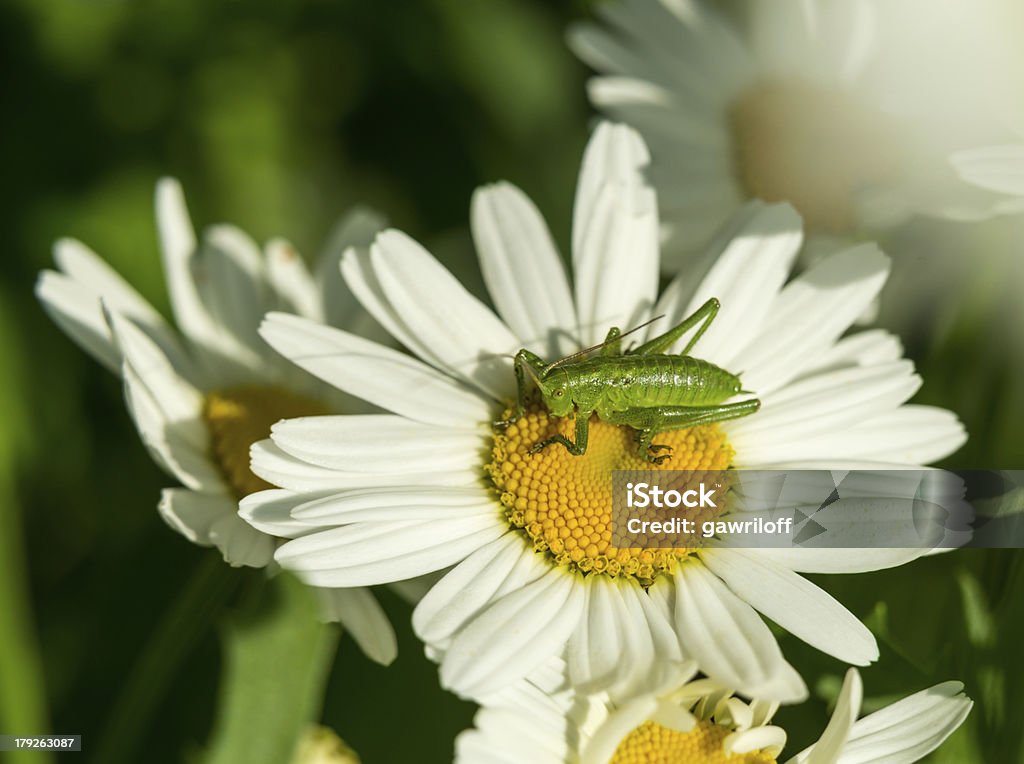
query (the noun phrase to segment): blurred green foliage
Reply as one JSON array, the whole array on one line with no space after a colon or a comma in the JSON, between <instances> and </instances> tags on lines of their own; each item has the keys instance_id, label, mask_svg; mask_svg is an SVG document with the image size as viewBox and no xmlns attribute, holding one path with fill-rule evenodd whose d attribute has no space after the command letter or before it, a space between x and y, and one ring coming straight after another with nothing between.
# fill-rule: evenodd
<instances>
[{"instance_id":1,"label":"blurred green foliage","mask_svg":"<svg viewBox=\"0 0 1024 764\"><path fill-rule=\"evenodd\" d=\"M261 239L283 233L312 256L337 216L355 202L371 204L430 247L473 288L481 285L465 227L470 193L479 184L505 178L523 187L545 213L560 244L567 242L573 187L590 115L582 88L587 74L562 45L565 25L588 12L585 0L421 0L417 2L161 0L10 0L0 5L0 59L4 70L1 211L5 242L0 293L0 730L13 733L62 732L84 735L85 760L177 762L238 733L247 693L270 692L272 675L260 677L260 645L323 639L272 620L246 638L241 614L269 587L261 572L229 570L167 529L154 513L159 489L168 484L140 446L122 405L120 384L78 351L50 324L31 295L36 273L49 265L50 242L67 234L88 242L160 308L166 309L151 210L153 183L163 173L182 178L197 224L234 221ZM1021 760L1024 617L1024 564L1018 551L943 554L894 571L822 581L875 629L883 643L883 661L864 673L870 704L949 678L962 678L979 707L938 761L1012 762ZM1024 349L1021 284L1001 275L1019 266L1020 222L949 229L928 224L884 243L898 261L882 321L902 330L926 380L920 399L959 411L973 438L951 464L1024 468ZM388 670L371 664L343 637L325 691L321 717L367 761L448 762L453 734L469 724L473 708L439 691L434 670L408 629L408 606L386 591L381 595L399 630L400 657ZM788 637L783 646L820 695L808 705L780 712L796 751L819 732L843 667ZM293 714L297 698L281 698L282 714ZM298 694L311 688L293 675ZM286 661L266 672L292 671Z\"/></svg>"}]
</instances>

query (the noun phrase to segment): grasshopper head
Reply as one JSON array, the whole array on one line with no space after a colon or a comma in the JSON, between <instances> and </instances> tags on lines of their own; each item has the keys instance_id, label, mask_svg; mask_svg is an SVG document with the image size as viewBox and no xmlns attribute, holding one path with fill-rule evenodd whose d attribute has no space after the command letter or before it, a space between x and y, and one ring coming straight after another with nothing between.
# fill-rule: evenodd
<instances>
[{"instance_id":1,"label":"grasshopper head","mask_svg":"<svg viewBox=\"0 0 1024 764\"><path fill-rule=\"evenodd\" d=\"M516 366L520 373L524 372L534 383L538 389L545 405L554 416L565 416L570 413L574 406L569 389L569 374L563 369L552 369L546 365L544 361L529 351L523 348L516 356Z\"/></svg>"},{"instance_id":2,"label":"grasshopper head","mask_svg":"<svg viewBox=\"0 0 1024 764\"><path fill-rule=\"evenodd\" d=\"M553 416L567 416L572 410L574 405L569 389L569 380L568 375L563 369L557 369L546 378L540 381L538 385L541 391L545 405Z\"/></svg>"}]
</instances>

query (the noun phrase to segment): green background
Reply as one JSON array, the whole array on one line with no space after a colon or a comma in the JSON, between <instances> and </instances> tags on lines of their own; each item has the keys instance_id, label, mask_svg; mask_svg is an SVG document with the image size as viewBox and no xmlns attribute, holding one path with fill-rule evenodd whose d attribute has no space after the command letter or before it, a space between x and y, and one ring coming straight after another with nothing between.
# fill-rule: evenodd
<instances>
[{"instance_id":1,"label":"green background","mask_svg":"<svg viewBox=\"0 0 1024 764\"><path fill-rule=\"evenodd\" d=\"M586 15L588 3L505 0L389 2L145 0L5 0L0 6L0 56L3 60L0 229L5 237L0 291L0 734L63 733L84 735L82 761L234 761L279 763L304 719L321 718L371 762L450 761L452 736L470 723L473 708L442 693L408 626L409 608L389 592L381 593L400 633L400 657L389 670L371 664L336 630L309 626L312 603L285 578L268 583L261 572L231 570L169 530L154 512L160 488L170 484L144 453L123 407L120 383L79 351L48 321L31 293L37 272L51 264L51 242L67 234L85 240L166 313L151 206L154 181L164 173L181 178L197 225L230 220L262 240L281 233L312 257L337 216L357 201L383 209L393 223L424 242L479 294L481 282L465 227L472 188L502 178L518 184L539 204L566 252L573 186L591 118L582 87L588 74L562 44L566 23ZM972 440L947 463L962 467L1024 468L1024 344L1020 220L966 226L920 221L882 242L897 261L881 321L901 332L926 381L918 400L950 407L965 418ZM952 762L1021 761L1024 675L1024 564L1018 551L946 554L890 571L822 582L873 627L882 642L882 661L863 672L870 707L945 679L961 678L978 706L937 760ZM820 732L843 666L785 636L782 647L813 686L815 700L776 717L791 732L790 755Z\"/></svg>"}]
</instances>

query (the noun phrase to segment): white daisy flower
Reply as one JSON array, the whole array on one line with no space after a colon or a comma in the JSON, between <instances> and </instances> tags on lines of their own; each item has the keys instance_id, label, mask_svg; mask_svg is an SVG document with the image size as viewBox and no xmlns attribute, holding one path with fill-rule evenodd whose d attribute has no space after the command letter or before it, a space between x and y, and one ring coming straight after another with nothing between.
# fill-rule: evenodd
<instances>
[{"instance_id":1,"label":"white daisy flower","mask_svg":"<svg viewBox=\"0 0 1024 764\"><path fill-rule=\"evenodd\" d=\"M1005 133L995 107L984 110L994 100L995 64L973 73L978 61L999 58L974 51L979 44L962 30L978 26L968 18L944 26L934 3L807 0L745 3L747 28L744 34L702 0L616 0L596 7L603 24L582 23L571 31L570 44L579 57L602 74L588 83L591 102L608 116L638 127L649 144L655 161L650 173L658 191L666 237L665 258L688 254L707 243L716 230L749 199L791 203L800 211L810 235L840 239L884 228L917 214L966 219L988 216L999 201L995 195L960 181L946 160L953 151L991 141ZM956 62L956 76L941 76L951 59ZM959 4L970 15L977 9ZM931 47L920 41L931 34Z\"/></svg>"},{"instance_id":2,"label":"white daisy flower","mask_svg":"<svg viewBox=\"0 0 1024 764\"><path fill-rule=\"evenodd\" d=\"M756 610L802 639L846 662L863 665L878 657L874 637L849 611L798 573L859 572L900 564L920 554L917 550L737 550L711 546L690 550L618 550L611 548L611 486L613 469L836 468L903 468L943 457L966 438L958 419L942 409L904 405L921 383L894 336L871 330L840 339L887 279L887 259L872 245L839 252L787 283L801 239L799 218L788 207L752 205L721 244L720 255L704 279L682 273L659 298L656 199L642 177L649 155L636 131L603 123L588 144L577 189L572 240L573 287L542 217L524 194L506 182L477 191L471 209L472 229L496 313L471 294L417 242L395 230L380 233L368 254L350 249L341 267L353 292L412 356L296 316L270 315L260 331L270 344L307 371L388 411L391 415L310 417L276 424L270 440L253 446L252 469L281 490L253 494L242 502L242 516L269 534L295 537L277 550L275 559L317 586L350 587L390 582L456 566L423 598L414 613L414 630L441 659L441 683L465 697L483 697L525 676L552 656L566 654L572 684L628 692L685 655L713 679L761 697L798 701L807 691ZM659 466L640 458L630 430L592 419L587 454L574 457L561 445L529 453L540 438L572 429L572 418L552 416L536 402L508 429L496 425L517 389L509 355L524 347L552 359L599 341L611 326L632 327L660 314L672 325L714 296L722 308L691 354L737 372L763 403L758 414L659 435L675 451Z\"/></svg>"},{"instance_id":3,"label":"white daisy flower","mask_svg":"<svg viewBox=\"0 0 1024 764\"><path fill-rule=\"evenodd\" d=\"M156 212L165 273L178 333L143 297L84 244L65 238L54 245L58 270L41 272L35 291L49 315L79 345L124 380L128 408L141 437L158 464L183 486L163 490L158 509L165 522L195 544L217 547L230 565L262 567L272 562L276 539L251 527L238 517L238 499L269 486L248 470L249 445L267 436L274 421L289 417L338 411L345 397L284 360L258 336L258 326L267 310L285 310L317 320L351 327L370 320L348 292L337 270L342 251L351 246L367 246L383 223L372 213L356 210L340 223L314 277L289 243L276 238L262 251L243 231L228 225L212 226L198 243L178 182L164 178L156 188ZM325 617L341 621L368 655L383 664L394 660L396 638L385 615L368 589L321 589Z\"/></svg>"},{"instance_id":4,"label":"white daisy flower","mask_svg":"<svg viewBox=\"0 0 1024 764\"><path fill-rule=\"evenodd\" d=\"M672 764L776 764L788 738L783 728L769 724L779 704L763 700L745 701L705 679L692 680L694 671L683 668L675 685L617 704L605 696L580 696L569 690L553 693L537 683L522 681L480 709L475 717L475 728L461 733L456 740L456 764L516 764L527 761L539 764ZM832 716L818 742L785 761L789 764L912 764L937 748L965 719L973 705L959 682L946 682L910 696L858 720L862 697L861 678L855 669L848 670Z\"/></svg>"}]
</instances>

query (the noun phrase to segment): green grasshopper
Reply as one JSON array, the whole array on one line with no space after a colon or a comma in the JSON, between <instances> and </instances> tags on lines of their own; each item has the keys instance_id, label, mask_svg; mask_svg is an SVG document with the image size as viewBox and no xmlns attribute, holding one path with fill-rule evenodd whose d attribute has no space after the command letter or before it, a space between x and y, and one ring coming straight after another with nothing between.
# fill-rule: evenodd
<instances>
[{"instance_id":1,"label":"green grasshopper","mask_svg":"<svg viewBox=\"0 0 1024 764\"><path fill-rule=\"evenodd\" d=\"M672 448L668 445L651 443L657 433L734 419L756 412L761 404L757 398L727 404L723 402L736 394L750 392L741 389L740 377L711 363L688 354L712 323L721 305L716 298L712 298L690 316L663 334L631 350L621 351L621 341L625 335L616 326L610 329L604 342L549 364L524 347L515 356L514 368L517 384L517 397L514 415L495 425L508 426L524 414L528 389L527 375L532 379L551 415L562 417L576 409L575 443L559 433L533 445L529 453L536 453L555 443L561 444L574 456L584 455L587 449L590 414L596 412L600 419L611 424L628 426L637 431L640 455L657 465L670 457ZM663 352L688 331L699 324L698 328L679 356ZM586 357L598 349L599 355Z\"/></svg>"}]
</instances>

